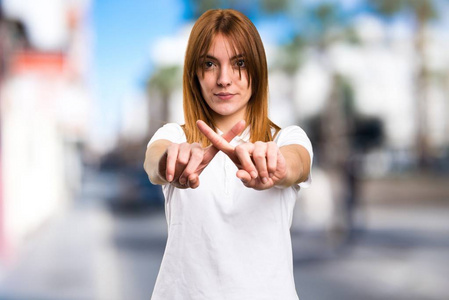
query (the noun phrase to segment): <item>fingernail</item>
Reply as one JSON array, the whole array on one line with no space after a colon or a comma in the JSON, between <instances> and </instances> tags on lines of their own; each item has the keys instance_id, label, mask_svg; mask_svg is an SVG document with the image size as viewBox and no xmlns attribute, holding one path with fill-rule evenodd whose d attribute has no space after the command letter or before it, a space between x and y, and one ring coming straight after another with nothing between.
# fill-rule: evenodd
<instances>
[{"instance_id":1,"label":"fingernail","mask_svg":"<svg viewBox=\"0 0 449 300\"><path fill-rule=\"evenodd\" d=\"M255 178L253 179L257 178L257 172L256 171L252 171L250 174L252 178Z\"/></svg>"},{"instance_id":2,"label":"fingernail","mask_svg":"<svg viewBox=\"0 0 449 300\"><path fill-rule=\"evenodd\" d=\"M183 185L186 183L186 179L184 178L180 178L179 181L180 184Z\"/></svg>"},{"instance_id":3,"label":"fingernail","mask_svg":"<svg viewBox=\"0 0 449 300\"><path fill-rule=\"evenodd\" d=\"M170 182L173 180L173 176L172 175L168 175L167 177L167 181Z\"/></svg>"},{"instance_id":4,"label":"fingernail","mask_svg":"<svg viewBox=\"0 0 449 300\"><path fill-rule=\"evenodd\" d=\"M275 175L273 173L269 173L269 177L271 178Z\"/></svg>"},{"instance_id":5,"label":"fingernail","mask_svg":"<svg viewBox=\"0 0 449 300\"><path fill-rule=\"evenodd\" d=\"M265 185L268 181L268 178L264 177L263 176L262 181Z\"/></svg>"}]
</instances>

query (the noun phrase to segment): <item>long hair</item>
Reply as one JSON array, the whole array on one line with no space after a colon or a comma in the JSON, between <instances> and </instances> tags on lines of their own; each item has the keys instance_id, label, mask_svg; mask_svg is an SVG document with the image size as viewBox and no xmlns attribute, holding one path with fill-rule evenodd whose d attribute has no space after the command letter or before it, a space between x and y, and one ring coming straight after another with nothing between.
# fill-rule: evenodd
<instances>
[{"instance_id":1,"label":"long hair","mask_svg":"<svg viewBox=\"0 0 449 300\"><path fill-rule=\"evenodd\" d=\"M202 120L213 129L217 129L210 109L202 95L197 71L202 68L203 58L209 49L215 36L222 34L227 38L234 52L244 53L246 69L242 70L248 74L248 84L251 84L252 94L248 102L245 121L250 127L250 142L261 141L266 142L271 141L280 128L268 118L268 71L265 52L262 41L254 24L244 15L237 11L228 9L224 10L218 9L207 11L197 20L192 29L189 39L186 52L183 76L183 100L185 124L183 128L189 143L198 142L206 146L211 144L196 127L196 120Z\"/></svg>"}]
</instances>

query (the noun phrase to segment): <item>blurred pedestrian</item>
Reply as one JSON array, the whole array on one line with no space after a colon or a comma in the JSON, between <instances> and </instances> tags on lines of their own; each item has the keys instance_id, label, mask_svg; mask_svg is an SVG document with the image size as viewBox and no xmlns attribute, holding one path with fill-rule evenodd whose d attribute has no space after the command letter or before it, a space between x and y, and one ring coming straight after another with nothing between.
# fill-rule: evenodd
<instances>
[{"instance_id":1,"label":"blurred pedestrian","mask_svg":"<svg viewBox=\"0 0 449 300\"><path fill-rule=\"evenodd\" d=\"M268 72L264 48L256 28L246 16L234 10L209 10L198 19L191 32L185 58L183 85L184 125L169 123L158 130L149 142L144 165L151 182L162 185L166 203L166 214L168 225L168 238L165 252L153 293L152 300L191 299L298 299L295 289L290 231L293 210L299 188L309 185L312 156L312 146L305 132L296 125L281 129L268 118Z\"/></svg>"}]
</instances>

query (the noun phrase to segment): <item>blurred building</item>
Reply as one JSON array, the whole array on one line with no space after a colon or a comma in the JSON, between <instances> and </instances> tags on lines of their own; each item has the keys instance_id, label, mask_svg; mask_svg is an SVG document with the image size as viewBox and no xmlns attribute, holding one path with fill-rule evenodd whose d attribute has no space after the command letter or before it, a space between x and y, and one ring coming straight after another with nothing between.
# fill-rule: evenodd
<instances>
[{"instance_id":1,"label":"blurred building","mask_svg":"<svg viewBox=\"0 0 449 300\"><path fill-rule=\"evenodd\" d=\"M414 79L417 71L416 66L419 61L413 49L414 37L410 25L401 23L385 24L378 18L361 15L354 23L361 41L357 44L350 44L340 41L333 43L328 52L328 69L324 68L321 62L322 58L318 53L311 52L302 68L298 71L297 82L298 93L295 100L301 120L320 113L325 106L326 95L331 92L332 72L343 76L350 84L354 94L354 110L361 117L376 117L383 123L385 142L370 154L368 161L371 174L384 175L389 172L401 171L401 167L411 169L416 162L416 133L418 129L417 116L420 112L415 100L417 87ZM449 72L449 56L446 50L449 45L447 30L441 26L428 26L426 36L428 48L425 60L430 75L426 87L426 115L429 129L428 136L434 159L441 159L445 157L449 144L449 125L448 121L449 108L447 97L447 80Z\"/></svg>"},{"instance_id":2,"label":"blurred building","mask_svg":"<svg viewBox=\"0 0 449 300\"><path fill-rule=\"evenodd\" d=\"M0 52L1 62L0 85L1 124L0 131L1 138L0 155L1 166L0 221L0 250L4 261L11 260L23 241L56 212L64 208L79 187L82 168L81 163L81 149L85 140L91 107L89 87L89 62L90 42L89 1L79 0L68 1L58 0L43 0L39 1L1 1L0 37Z\"/></svg>"}]
</instances>

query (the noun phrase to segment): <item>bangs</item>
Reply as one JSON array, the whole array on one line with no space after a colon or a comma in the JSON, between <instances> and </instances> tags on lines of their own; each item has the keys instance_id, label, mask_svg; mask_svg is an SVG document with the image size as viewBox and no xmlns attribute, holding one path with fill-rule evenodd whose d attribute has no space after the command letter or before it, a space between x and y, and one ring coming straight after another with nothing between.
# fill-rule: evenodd
<instances>
[{"instance_id":1,"label":"bangs","mask_svg":"<svg viewBox=\"0 0 449 300\"><path fill-rule=\"evenodd\" d=\"M255 48L257 47L251 44L251 40L247 37L249 33L243 31L241 27L235 26L235 28L225 28L228 30L222 30L224 29L219 27L205 35L202 41L198 46L196 56L193 63L194 67L192 71L196 73L200 70L204 71L203 67L209 50L212 44L214 39L217 35L222 34L227 40L230 46L228 57L231 58L242 58L245 62L245 67L244 71L247 72L248 78L248 85L250 85L252 78L257 78L257 61L259 58L258 52ZM242 72L241 68L239 68L239 72Z\"/></svg>"}]
</instances>

